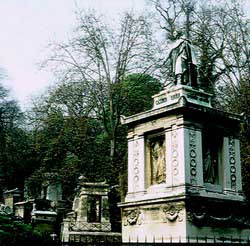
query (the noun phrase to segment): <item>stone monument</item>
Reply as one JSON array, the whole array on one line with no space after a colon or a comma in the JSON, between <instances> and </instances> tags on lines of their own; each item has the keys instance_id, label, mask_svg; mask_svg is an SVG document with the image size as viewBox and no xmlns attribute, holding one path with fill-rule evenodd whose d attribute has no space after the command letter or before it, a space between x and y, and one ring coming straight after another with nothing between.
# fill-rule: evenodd
<instances>
[{"instance_id":1,"label":"stone monument","mask_svg":"<svg viewBox=\"0 0 250 246\"><path fill-rule=\"evenodd\" d=\"M217 241L232 240L241 238L245 240L250 234L250 220L242 191L239 136L241 116L216 109L211 104L212 95L199 88L199 84L197 80L197 71L193 48L189 40L178 40L168 56L172 59L175 82L153 97L154 105L151 110L127 117L122 117L122 122L128 126L128 188L125 201L119 204L122 211L122 242L158 242L179 241L186 242L200 237L207 241L213 242L215 237Z\"/></svg>"},{"instance_id":2,"label":"stone monument","mask_svg":"<svg viewBox=\"0 0 250 246\"><path fill-rule=\"evenodd\" d=\"M3 194L4 198L4 202L5 206L9 207L9 209L11 213L15 213L15 203L22 201L21 200L22 194L21 196L22 192L17 188L14 189L5 191Z\"/></svg>"},{"instance_id":3,"label":"stone monument","mask_svg":"<svg viewBox=\"0 0 250 246\"><path fill-rule=\"evenodd\" d=\"M44 233L60 234L60 229L58 226L66 209L65 202L62 196L63 193L62 188L62 182L58 174L52 172L50 173L44 173L43 178L41 183L41 187L37 186L33 187L36 192L33 192L33 189L29 189L32 187L26 184L24 191L24 200L14 204L14 210L15 216L21 217L25 223L31 223L32 227L37 231L41 231L39 232Z\"/></svg>"},{"instance_id":4,"label":"stone monument","mask_svg":"<svg viewBox=\"0 0 250 246\"><path fill-rule=\"evenodd\" d=\"M99 241L120 241L121 237L121 233L116 233L111 231L111 226L109 214L109 205L108 198L109 186L104 182L87 182L80 177L78 190L73 202L72 212L68 213L62 224L62 241L66 242L71 241L77 242L82 241L90 242Z\"/></svg>"}]
</instances>

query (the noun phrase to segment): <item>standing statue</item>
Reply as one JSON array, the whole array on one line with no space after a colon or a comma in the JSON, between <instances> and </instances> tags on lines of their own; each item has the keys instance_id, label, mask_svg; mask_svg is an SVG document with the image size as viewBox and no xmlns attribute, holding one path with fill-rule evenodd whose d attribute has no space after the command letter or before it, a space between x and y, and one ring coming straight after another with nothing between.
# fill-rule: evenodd
<instances>
[{"instance_id":1,"label":"standing statue","mask_svg":"<svg viewBox=\"0 0 250 246\"><path fill-rule=\"evenodd\" d=\"M165 146L164 142L160 141L156 141L158 142L153 143L151 147L152 168L152 184L158 184L165 183L166 181L166 173L165 154Z\"/></svg>"},{"instance_id":2,"label":"standing statue","mask_svg":"<svg viewBox=\"0 0 250 246\"><path fill-rule=\"evenodd\" d=\"M205 183L209 183L214 184L215 182L215 168L214 164L215 164L212 159L210 149L207 149L205 154L203 163L204 175L204 181Z\"/></svg>"},{"instance_id":3,"label":"standing statue","mask_svg":"<svg viewBox=\"0 0 250 246\"><path fill-rule=\"evenodd\" d=\"M179 38L176 34L177 39L172 43L172 46L169 54L167 60L169 60L171 68L171 71L173 75L175 80L175 84L179 84L188 85L193 87L197 87L198 83L197 82L197 64L195 52L195 48L192 44L191 41L181 36Z\"/></svg>"}]
</instances>

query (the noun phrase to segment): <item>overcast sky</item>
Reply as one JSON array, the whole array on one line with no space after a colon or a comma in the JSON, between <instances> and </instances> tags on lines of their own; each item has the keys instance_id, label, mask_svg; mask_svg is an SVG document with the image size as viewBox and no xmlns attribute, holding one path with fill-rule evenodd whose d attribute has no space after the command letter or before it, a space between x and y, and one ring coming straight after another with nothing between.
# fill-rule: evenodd
<instances>
[{"instance_id":1,"label":"overcast sky","mask_svg":"<svg viewBox=\"0 0 250 246\"><path fill-rule=\"evenodd\" d=\"M20 101L21 105L25 108L29 100L30 96L41 92L52 80L52 76L47 72L38 70L38 63L47 57L46 46L53 41L62 41L67 39L75 23L75 13L76 7L75 2L82 9L93 8L100 12L113 17L118 16L123 10L132 8L142 10L144 7L144 0L54 0L0 0L0 28L1 32L0 39L0 67L3 67L9 77L5 84L12 90L13 97Z\"/></svg>"},{"instance_id":2,"label":"overcast sky","mask_svg":"<svg viewBox=\"0 0 250 246\"><path fill-rule=\"evenodd\" d=\"M0 0L0 28L1 32L0 39L0 67L4 68L9 78L5 84L12 90L13 97L20 101L21 105L25 108L29 101L30 96L39 93L53 81L52 75L47 72L38 70L38 63L45 59L48 55L46 48L48 44L54 41L60 42L68 38L75 22L75 16L76 4L82 9L92 8L113 18L125 10L133 8L137 10L142 10L145 6L145 0ZM250 0L246 0L247 4L246 8L249 14Z\"/></svg>"}]
</instances>

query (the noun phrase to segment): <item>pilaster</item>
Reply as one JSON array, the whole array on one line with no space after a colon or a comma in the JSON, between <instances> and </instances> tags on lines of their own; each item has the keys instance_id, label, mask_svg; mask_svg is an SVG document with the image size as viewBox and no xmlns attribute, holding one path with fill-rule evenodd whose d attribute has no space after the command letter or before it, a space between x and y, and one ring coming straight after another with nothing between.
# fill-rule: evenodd
<instances>
[{"instance_id":1,"label":"pilaster","mask_svg":"<svg viewBox=\"0 0 250 246\"><path fill-rule=\"evenodd\" d=\"M145 140L143 135L137 136L139 135L134 136L128 140L128 195L139 192L144 192L145 188Z\"/></svg>"},{"instance_id":2,"label":"pilaster","mask_svg":"<svg viewBox=\"0 0 250 246\"><path fill-rule=\"evenodd\" d=\"M223 166L223 183L224 191L228 192L232 192L231 177L230 168L229 147L229 139L228 137L224 137L223 142L222 154Z\"/></svg>"},{"instance_id":3,"label":"pilaster","mask_svg":"<svg viewBox=\"0 0 250 246\"><path fill-rule=\"evenodd\" d=\"M128 174L128 189L127 193L129 194L133 192L134 192L134 178L133 180L134 174L134 138L129 138L128 141L128 170L127 168Z\"/></svg>"},{"instance_id":4,"label":"pilaster","mask_svg":"<svg viewBox=\"0 0 250 246\"><path fill-rule=\"evenodd\" d=\"M203 167L202 162L203 164L202 157L202 137L201 130L194 127L186 127L184 128L185 136L185 143L184 147L185 155L185 166L186 170L185 174L186 180L185 180L188 185L197 186L201 187L202 185L203 187Z\"/></svg>"},{"instance_id":5,"label":"pilaster","mask_svg":"<svg viewBox=\"0 0 250 246\"><path fill-rule=\"evenodd\" d=\"M165 157L166 163L166 187L172 187L173 182L172 167L172 154L171 156L172 150L172 144L168 144L172 142L172 133L171 128L167 128L165 131L166 150L165 154L166 158Z\"/></svg>"},{"instance_id":6,"label":"pilaster","mask_svg":"<svg viewBox=\"0 0 250 246\"><path fill-rule=\"evenodd\" d=\"M174 186L178 186L186 184L185 183L185 166L184 147L184 128L182 127L177 127L177 125L173 125L172 127L171 136L171 158L172 168L171 173L173 178L173 182L172 185Z\"/></svg>"},{"instance_id":7,"label":"pilaster","mask_svg":"<svg viewBox=\"0 0 250 246\"><path fill-rule=\"evenodd\" d=\"M241 166L240 149L240 143L239 139L235 139L235 159L236 163L235 161L236 173L236 192L242 193L242 181Z\"/></svg>"}]
</instances>

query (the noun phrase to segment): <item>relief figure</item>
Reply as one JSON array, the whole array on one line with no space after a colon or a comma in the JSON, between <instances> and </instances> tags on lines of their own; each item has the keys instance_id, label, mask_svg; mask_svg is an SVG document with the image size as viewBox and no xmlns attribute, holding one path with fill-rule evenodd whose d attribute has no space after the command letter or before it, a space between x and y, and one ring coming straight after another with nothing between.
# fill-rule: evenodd
<instances>
[{"instance_id":1,"label":"relief figure","mask_svg":"<svg viewBox=\"0 0 250 246\"><path fill-rule=\"evenodd\" d=\"M166 173L165 154L165 144L163 140L160 140L152 142L151 147L151 160L152 184L158 184L165 183L166 179Z\"/></svg>"},{"instance_id":2,"label":"relief figure","mask_svg":"<svg viewBox=\"0 0 250 246\"><path fill-rule=\"evenodd\" d=\"M205 183L209 183L214 184L215 182L215 169L214 164L211 157L211 153L209 149L208 148L205 154L203 163L204 171L204 181Z\"/></svg>"}]
</instances>

